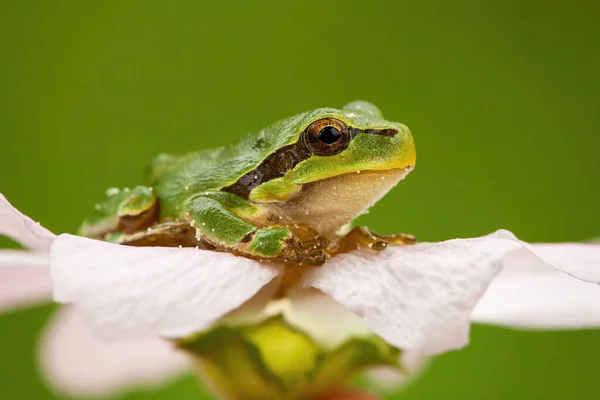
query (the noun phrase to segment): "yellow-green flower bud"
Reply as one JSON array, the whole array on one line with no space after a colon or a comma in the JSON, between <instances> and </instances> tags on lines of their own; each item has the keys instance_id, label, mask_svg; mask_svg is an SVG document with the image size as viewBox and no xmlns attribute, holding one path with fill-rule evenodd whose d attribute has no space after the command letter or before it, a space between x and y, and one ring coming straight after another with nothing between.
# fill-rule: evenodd
<instances>
[{"instance_id":1,"label":"yellow-green flower bud","mask_svg":"<svg viewBox=\"0 0 600 400\"><path fill-rule=\"evenodd\" d=\"M178 346L194 357L201 375L214 390L226 398L240 400L281 400L310 399L344 385L352 376L368 367L380 365L399 367L398 363L400 351L373 334L342 335L336 343L322 343L313 337L309 324L305 327L290 324L286 319L285 307L280 307L280 312L262 319L258 318L253 321L243 318L238 325L230 318L206 331L178 342ZM281 299L274 302L285 303L289 299Z\"/></svg>"}]
</instances>

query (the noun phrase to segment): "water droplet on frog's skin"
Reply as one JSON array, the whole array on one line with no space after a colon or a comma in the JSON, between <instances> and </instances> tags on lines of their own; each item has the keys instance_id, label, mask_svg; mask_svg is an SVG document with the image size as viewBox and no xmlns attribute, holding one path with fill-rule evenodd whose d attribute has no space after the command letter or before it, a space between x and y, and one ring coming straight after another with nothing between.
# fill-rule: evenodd
<instances>
[{"instance_id":1,"label":"water droplet on frog's skin","mask_svg":"<svg viewBox=\"0 0 600 400\"><path fill-rule=\"evenodd\" d=\"M102 206L101 204L95 204L94 208L99 211L100 209L101 211Z\"/></svg>"},{"instance_id":2,"label":"water droplet on frog's skin","mask_svg":"<svg viewBox=\"0 0 600 400\"><path fill-rule=\"evenodd\" d=\"M191 188L187 185L183 187L185 188L184 189L187 191Z\"/></svg>"},{"instance_id":3,"label":"water droplet on frog's skin","mask_svg":"<svg viewBox=\"0 0 600 400\"><path fill-rule=\"evenodd\" d=\"M199 246L195 246L195 249L199 249Z\"/></svg>"},{"instance_id":4,"label":"water droplet on frog's skin","mask_svg":"<svg viewBox=\"0 0 600 400\"><path fill-rule=\"evenodd\" d=\"M382 175L381 180L385 180L385 177L383 176Z\"/></svg>"},{"instance_id":5,"label":"water droplet on frog's skin","mask_svg":"<svg viewBox=\"0 0 600 400\"><path fill-rule=\"evenodd\" d=\"M203 226L207 225L203 222L202 225Z\"/></svg>"},{"instance_id":6,"label":"water droplet on frog's skin","mask_svg":"<svg viewBox=\"0 0 600 400\"><path fill-rule=\"evenodd\" d=\"M195 223L195 220L191 220L189 224L191 226L189 227L194 227Z\"/></svg>"},{"instance_id":7,"label":"water droplet on frog's skin","mask_svg":"<svg viewBox=\"0 0 600 400\"><path fill-rule=\"evenodd\" d=\"M362 172L359 170L357 170L357 174L360 174Z\"/></svg>"},{"instance_id":8,"label":"water droplet on frog's skin","mask_svg":"<svg viewBox=\"0 0 600 400\"><path fill-rule=\"evenodd\" d=\"M210 230L213 232L215 232L215 229L213 228Z\"/></svg>"},{"instance_id":9,"label":"water droplet on frog's skin","mask_svg":"<svg viewBox=\"0 0 600 400\"><path fill-rule=\"evenodd\" d=\"M120 191L120 189L114 187L106 190L106 196L113 196L119 193Z\"/></svg>"},{"instance_id":10,"label":"water droplet on frog's skin","mask_svg":"<svg viewBox=\"0 0 600 400\"><path fill-rule=\"evenodd\" d=\"M178 248L180 248L180 249L184 247L181 245L179 245Z\"/></svg>"},{"instance_id":11,"label":"water droplet on frog's skin","mask_svg":"<svg viewBox=\"0 0 600 400\"><path fill-rule=\"evenodd\" d=\"M131 190L128 188L124 188L124 192L127 193Z\"/></svg>"},{"instance_id":12,"label":"water droplet on frog's skin","mask_svg":"<svg viewBox=\"0 0 600 400\"><path fill-rule=\"evenodd\" d=\"M258 178L258 176L256 175L254 175L254 179L257 180Z\"/></svg>"}]
</instances>

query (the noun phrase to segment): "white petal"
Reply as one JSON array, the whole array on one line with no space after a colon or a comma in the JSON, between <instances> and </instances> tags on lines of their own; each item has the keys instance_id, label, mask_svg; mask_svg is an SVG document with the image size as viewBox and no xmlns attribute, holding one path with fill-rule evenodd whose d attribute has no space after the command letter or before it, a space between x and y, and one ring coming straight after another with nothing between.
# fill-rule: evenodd
<instances>
[{"instance_id":1,"label":"white petal","mask_svg":"<svg viewBox=\"0 0 600 400\"><path fill-rule=\"evenodd\" d=\"M500 230L490 235L492 237L511 239L517 241L523 245L523 248L513 256L514 262L507 263L507 267L517 270L526 270L540 269L545 270L549 265L581 280L593 283L600 283L600 244L594 243L565 243L543 244L530 244L521 241L513 234L506 230Z\"/></svg>"},{"instance_id":2,"label":"white petal","mask_svg":"<svg viewBox=\"0 0 600 400\"><path fill-rule=\"evenodd\" d=\"M192 368L188 358L167 341L159 339L146 339L130 341L107 342L97 338L84 323L79 314L72 308L64 307L55 314L41 337L39 353L41 371L48 384L59 393L75 397L99 397L104 398L125 392L139 386L157 386L166 384Z\"/></svg>"},{"instance_id":3,"label":"white petal","mask_svg":"<svg viewBox=\"0 0 600 400\"><path fill-rule=\"evenodd\" d=\"M532 245L531 250L539 257L547 263L560 270L576 278L592 283L600 283L600 245L596 244L561 243L559 244L536 244Z\"/></svg>"},{"instance_id":4,"label":"white petal","mask_svg":"<svg viewBox=\"0 0 600 400\"><path fill-rule=\"evenodd\" d=\"M341 345L350 338L371 336L372 332L366 325L363 320L336 301L332 297L312 288L299 288L289 291L285 297L275 298L276 290L281 289L279 279L273 279L270 283L261 289L253 298L219 320L219 324L234 326L257 324L270 317L282 315L287 323L303 332L319 343L322 348L334 349Z\"/></svg>"},{"instance_id":5,"label":"white petal","mask_svg":"<svg viewBox=\"0 0 600 400\"><path fill-rule=\"evenodd\" d=\"M372 384L377 388L386 392L393 393L397 391L402 386L406 386L422 373L425 370L430 358L417 351L402 351L400 359L401 370L385 366L377 367L372 367L367 370L367 377Z\"/></svg>"},{"instance_id":6,"label":"white petal","mask_svg":"<svg viewBox=\"0 0 600 400\"><path fill-rule=\"evenodd\" d=\"M230 254L186 248L133 247L117 245L70 235L60 235L51 248L51 275L55 301L76 304L82 311L86 320L100 333L109 337L133 337L148 336L183 337L207 327L214 321L248 300L279 273L278 268Z\"/></svg>"},{"instance_id":7,"label":"white petal","mask_svg":"<svg viewBox=\"0 0 600 400\"><path fill-rule=\"evenodd\" d=\"M267 285L263 286L253 297L229 313L219 319L219 325L226 325L234 327L248 325L258 324L270 317L280 314L279 310L269 306L271 303L280 301L276 297L281 287L281 275L270 281Z\"/></svg>"},{"instance_id":8,"label":"white petal","mask_svg":"<svg viewBox=\"0 0 600 400\"><path fill-rule=\"evenodd\" d=\"M385 253L359 252L334 257L328 263L306 275L303 284L315 287L330 295L361 317L372 330L391 344L405 350L418 350L426 354L434 354L462 347L467 344L470 324L469 316L473 307L492 279L501 268L504 256L512 250L522 247L520 243L510 240L487 237L475 239L453 240L436 244L423 243L412 246L390 248Z\"/></svg>"},{"instance_id":9,"label":"white petal","mask_svg":"<svg viewBox=\"0 0 600 400\"><path fill-rule=\"evenodd\" d=\"M505 323L517 326L561 327L596 326L600 318L598 287L578 281L557 271L561 270L573 276L592 282L600 282L600 246L590 244L530 245L520 241L510 232L502 230L482 238L455 240L439 243L394 248L379 256L361 252L335 258L330 263L306 276L304 283L316 287L329 294L363 318L369 327L393 345L405 349L417 349L429 355L461 347L468 343L469 322L468 317L476 302L501 266L504 272L499 284L490 288L489 297L473 315L477 321ZM535 279L534 286L543 290L544 300L531 292L532 279L504 280L504 276L527 273L545 277ZM539 311L538 319L527 321L528 315ZM502 300L507 292L511 293L504 304ZM552 291L561 293L550 300Z\"/></svg>"},{"instance_id":10,"label":"white petal","mask_svg":"<svg viewBox=\"0 0 600 400\"><path fill-rule=\"evenodd\" d=\"M32 220L20 212L10 204L4 196L0 193L0 234L10 237L17 241L23 245L34 250L47 253L55 237L55 235Z\"/></svg>"},{"instance_id":11,"label":"white petal","mask_svg":"<svg viewBox=\"0 0 600 400\"><path fill-rule=\"evenodd\" d=\"M47 255L20 250L0 250L0 313L13 309L19 308L39 303L51 301L51 285L48 266L49 266L49 260Z\"/></svg>"},{"instance_id":12,"label":"white petal","mask_svg":"<svg viewBox=\"0 0 600 400\"><path fill-rule=\"evenodd\" d=\"M472 321L518 328L545 329L560 329L594 327L600 327L600 285L586 283L549 266L527 250L521 250L513 254L513 262L499 274L489 287L473 311ZM594 278L594 264L587 262L595 255L600 256L600 246L595 246L596 254L592 252L594 245L561 244L559 245L532 245L528 247L553 265L590 280ZM595 263L596 269L600 269L600 259Z\"/></svg>"}]
</instances>

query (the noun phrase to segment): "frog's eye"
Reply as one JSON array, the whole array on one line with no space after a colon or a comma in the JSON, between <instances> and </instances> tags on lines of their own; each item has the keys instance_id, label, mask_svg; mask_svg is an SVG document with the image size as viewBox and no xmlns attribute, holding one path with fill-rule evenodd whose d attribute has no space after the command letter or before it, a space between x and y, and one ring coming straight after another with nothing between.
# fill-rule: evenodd
<instances>
[{"instance_id":1,"label":"frog's eye","mask_svg":"<svg viewBox=\"0 0 600 400\"><path fill-rule=\"evenodd\" d=\"M309 125L305 132L305 141L308 146L316 155L325 156L333 155L342 151L347 147L350 140L348 127L340 120L332 118L325 118L320 120L316 121Z\"/></svg>"}]
</instances>

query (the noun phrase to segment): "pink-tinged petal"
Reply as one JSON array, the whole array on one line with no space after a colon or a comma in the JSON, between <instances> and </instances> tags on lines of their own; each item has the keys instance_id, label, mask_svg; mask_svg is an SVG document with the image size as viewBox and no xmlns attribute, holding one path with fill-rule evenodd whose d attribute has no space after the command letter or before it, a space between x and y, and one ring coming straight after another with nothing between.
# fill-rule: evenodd
<instances>
[{"instance_id":1,"label":"pink-tinged petal","mask_svg":"<svg viewBox=\"0 0 600 400\"><path fill-rule=\"evenodd\" d=\"M545 262L550 262L562 270L566 270L587 280L594 278L594 265L600 270L600 259L596 263L588 262L594 258L591 245L580 245L560 244L555 246L551 245L532 245L511 255L513 259L509 268L505 268L493 281L473 311L472 320L476 322L520 328L537 329L566 329L592 327L600 327L600 285L587 283L550 266ZM600 255L600 247L595 250ZM539 254L542 258L536 258L535 254Z\"/></svg>"},{"instance_id":2,"label":"pink-tinged petal","mask_svg":"<svg viewBox=\"0 0 600 400\"><path fill-rule=\"evenodd\" d=\"M183 337L207 327L218 318L239 306L253 296L279 273L279 268L230 254L186 248L132 247L113 244L70 235L60 235L51 248L51 275L55 300L64 303L74 303L82 311L85 318L96 331L107 337L137 337L146 336Z\"/></svg>"},{"instance_id":3,"label":"pink-tinged petal","mask_svg":"<svg viewBox=\"0 0 600 400\"><path fill-rule=\"evenodd\" d=\"M435 244L425 243L409 246L391 248L382 253L358 252L335 257L326 264L306 275L303 284L313 286L328 294L361 317L372 330L392 345L405 350L417 350L425 354L434 354L462 347L468 343L471 310L499 270L507 253L522 247L520 243L510 240L486 237L474 239L453 240Z\"/></svg>"},{"instance_id":4,"label":"pink-tinged petal","mask_svg":"<svg viewBox=\"0 0 600 400\"><path fill-rule=\"evenodd\" d=\"M49 260L47 255L43 254L20 250L0 250L0 313L40 303L51 301L51 285L49 273Z\"/></svg>"},{"instance_id":5,"label":"pink-tinged petal","mask_svg":"<svg viewBox=\"0 0 600 400\"><path fill-rule=\"evenodd\" d=\"M59 393L75 397L98 397L103 398L120 394L137 387L146 386L155 387L166 384L192 368L188 358L167 341L159 339L144 339L128 341L108 342L98 339L86 325L79 314L72 308L64 307L55 314L41 337L39 352L41 372L48 384Z\"/></svg>"},{"instance_id":6,"label":"pink-tinged petal","mask_svg":"<svg viewBox=\"0 0 600 400\"><path fill-rule=\"evenodd\" d=\"M20 243L24 246L40 252L48 253L51 245L55 237L55 235L35 222L12 206L4 196L0 193L0 234L12 238Z\"/></svg>"}]
</instances>

